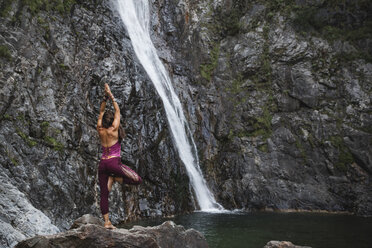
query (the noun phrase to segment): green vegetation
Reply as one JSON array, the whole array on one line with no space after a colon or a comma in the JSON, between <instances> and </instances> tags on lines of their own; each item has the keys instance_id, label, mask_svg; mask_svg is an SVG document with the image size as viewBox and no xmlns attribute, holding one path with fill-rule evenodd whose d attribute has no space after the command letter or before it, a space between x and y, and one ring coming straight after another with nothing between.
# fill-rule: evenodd
<instances>
[{"instance_id":1,"label":"green vegetation","mask_svg":"<svg viewBox=\"0 0 372 248\"><path fill-rule=\"evenodd\" d=\"M367 126L363 127L360 127L359 129L364 132L366 132L370 134L372 134L372 126Z\"/></svg>"},{"instance_id":2,"label":"green vegetation","mask_svg":"<svg viewBox=\"0 0 372 248\"><path fill-rule=\"evenodd\" d=\"M229 136L231 137L235 136L242 137L246 136L251 137L255 137L260 136L264 139L269 138L272 134L272 125L271 127L272 116L271 112L275 112L277 108L273 98L271 86L272 86L272 73L271 60L269 52L269 23L266 23L263 29L263 35L264 41L262 53L260 58L261 64L258 71L253 75L249 76L248 80L251 80L254 84L256 90L264 91L267 96L266 102L262 109L262 115L258 117L254 118L248 122L253 128L254 132L242 131L236 133L232 132ZM237 95L244 91L242 85L246 80L242 74L238 74L238 76L232 81L231 86L226 88L232 95L232 99L231 99L235 106L245 102L249 97L249 95L245 96ZM257 148L263 152L267 152L267 144Z\"/></svg>"},{"instance_id":3,"label":"green vegetation","mask_svg":"<svg viewBox=\"0 0 372 248\"><path fill-rule=\"evenodd\" d=\"M54 150L58 151L62 151L64 148L63 144L60 142L59 142L54 138L49 135L48 134L48 129L50 125L51 124L47 121L43 121L40 125L41 130L44 138L43 138L47 145L52 147ZM53 133L57 135L60 133L60 130L52 130Z\"/></svg>"},{"instance_id":4,"label":"green vegetation","mask_svg":"<svg viewBox=\"0 0 372 248\"><path fill-rule=\"evenodd\" d=\"M261 145L257 148L261 151L267 153L268 151L268 147L267 142L266 144Z\"/></svg>"},{"instance_id":5,"label":"green vegetation","mask_svg":"<svg viewBox=\"0 0 372 248\"><path fill-rule=\"evenodd\" d=\"M227 136L228 140L232 140L233 139L235 135L234 136L234 132L231 128L229 131L228 138Z\"/></svg>"},{"instance_id":6,"label":"green vegetation","mask_svg":"<svg viewBox=\"0 0 372 248\"><path fill-rule=\"evenodd\" d=\"M30 11L32 15L36 15L41 11L57 11L62 15L69 13L72 7L76 2L75 0L22 0L21 2L23 6L28 6Z\"/></svg>"},{"instance_id":7,"label":"green vegetation","mask_svg":"<svg viewBox=\"0 0 372 248\"><path fill-rule=\"evenodd\" d=\"M62 70L67 70L70 68L68 66L62 63L60 63L59 66Z\"/></svg>"},{"instance_id":8,"label":"green vegetation","mask_svg":"<svg viewBox=\"0 0 372 248\"><path fill-rule=\"evenodd\" d=\"M63 144L59 142L54 138L50 136L45 136L44 139L47 144L52 147L53 147L54 150L59 151L63 150L64 148Z\"/></svg>"},{"instance_id":9,"label":"green vegetation","mask_svg":"<svg viewBox=\"0 0 372 248\"><path fill-rule=\"evenodd\" d=\"M265 41L264 42L263 48L260 60L261 61L261 65L258 72L257 73L254 78L255 83L257 89L267 89L271 91L272 79L272 75L271 60L269 52L269 36L268 38L269 30L269 23L266 23L264 27L263 28L263 37Z\"/></svg>"},{"instance_id":10,"label":"green vegetation","mask_svg":"<svg viewBox=\"0 0 372 248\"><path fill-rule=\"evenodd\" d=\"M3 119L6 120L10 120L13 118L8 114L4 114Z\"/></svg>"},{"instance_id":11,"label":"green vegetation","mask_svg":"<svg viewBox=\"0 0 372 248\"><path fill-rule=\"evenodd\" d=\"M300 152L301 156L305 161L306 162L307 162L307 158L305 150L299 138L296 137L296 141L295 143L296 147Z\"/></svg>"},{"instance_id":12,"label":"green vegetation","mask_svg":"<svg viewBox=\"0 0 372 248\"><path fill-rule=\"evenodd\" d=\"M341 171L345 171L347 170L347 166L354 162L354 160L350 151L346 146L342 137L340 136L333 136L329 138L333 146L337 148L339 153L338 161L335 164L336 168L340 170Z\"/></svg>"},{"instance_id":13,"label":"green vegetation","mask_svg":"<svg viewBox=\"0 0 372 248\"><path fill-rule=\"evenodd\" d=\"M263 136L264 139L266 139L270 137L272 133L272 128L271 124L272 118L270 111L266 107L263 109L263 113L262 116L256 118L256 122L252 124L255 129L255 131L250 135L253 136L259 136L259 135Z\"/></svg>"},{"instance_id":14,"label":"green vegetation","mask_svg":"<svg viewBox=\"0 0 372 248\"><path fill-rule=\"evenodd\" d=\"M295 1L293 0L273 0L267 1L265 0L264 3L267 6L268 10L268 14L267 12L268 17L273 16L273 12L280 11L286 13L287 13L293 9L295 6L296 8Z\"/></svg>"},{"instance_id":15,"label":"green vegetation","mask_svg":"<svg viewBox=\"0 0 372 248\"><path fill-rule=\"evenodd\" d=\"M7 59L8 60L12 60L12 58L9 48L5 45L0 45L0 57L3 58Z\"/></svg>"},{"instance_id":16,"label":"green vegetation","mask_svg":"<svg viewBox=\"0 0 372 248\"><path fill-rule=\"evenodd\" d=\"M11 161L13 165L17 166L19 163L14 157L9 157L9 158Z\"/></svg>"},{"instance_id":17,"label":"green vegetation","mask_svg":"<svg viewBox=\"0 0 372 248\"><path fill-rule=\"evenodd\" d=\"M22 122L25 122L25 116L21 113L22 114L18 114L16 118L18 118L16 119Z\"/></svg>"},{"instance_id":18,"label":"green vegetation","mask_svg":"<svg viewBox=\"0 0 372 248\"><path fill-rule=\"evenodd\" d=\"M266 6L265 16L265 20L270 23L276 12L280 12L282 16L288 17L292 19L292 23L298 34L305 36L309 34L316 36L320 36L331 42L337 40L348 41L357 48L361 45L360 40L372 39L372 22L371 15L366 14L371 5L371 0L361 0L349 1L346 5L344 1L334 0L325 1L321 4L315 4L297 5L295 0L274 0L270 1L264 0L257 1ZM351 61L357 59L364 59L368 62L372 62L372 55L364 50L362 51L356 51L340 55L344 61ZM360 18L361 22L347 23L347 19L356 17L364 12L365 10L366 18Z\"/></svg>"},{"instance_id":19,"label":"green vegetation","mask_svg":"<svg viewBox=\"0 0 372 248\"><path fill-rule=\"evenodd\" d=\"M227 36L231 36L235 35L239 33L242 26L240 22L241 17L244 15L248 5L247 1L233 0L231 2L231 6L227 9L220 7L215 8L211 1L209 4L209 11L207 14L208 18L208 22L200 24L208 30L208 35L214 39L210 45L211 50L210 51L209 61L200 65L200 73L201 77L209 82L212 80L213 73L217 66L220 52L220 41Z\"/></svg>"},{"instance_id":20,"label":"green vegetation","mask_svg":"<svg viewBox=\"0 0 372 248\"><path fill-rule=\"evenodd\" d=\"M39 26L44 30L44 34L43 36L45 40L49 40L50 36L50 30L48 22L44 19L42 17L38 16L37 19ZM38 69L40 69L39 67Z\"/></svg>"},{"instance_id":21,"label":"green vegetation","mask_svg":"<svg viewBox=\"0 0 372 248\"><path fill-rule=\"evenodd\" d=\"M8 149L5 149L6 154L9 159L14 166L18 166L19 165L19 161L10 153Z\"/></svg>"},{"instance_id":22,"label":"green vegetation","mask_svg":"<svg viewBox=\"0 0 372 248\"><path fill-rule=\"evenodd\" d=\"M314 139L315 139L311 133L309 133L308 140L312 148L315 148L316 147Z\"/></svg>"},{"instance_id":23,"label":"green vegetation","mask_svg":"<svg viewBox=\"0 0 372 248\"><path fill-rule=\"evenodd\" d=\"M10 152L8 147L4 147L4 146L0 144L0 150L5 152L6 153L2 155L6 155L10 161L14 166L18 166L19 164L19 162L11 152Z\"/></svg>"},{"instance_id":24,"label":"green vegetation","mask_svg":"<svg viewBox=\"0 0 372 248\"><path fill-rule=\"evenodd\" d=\"M37 21L40 27L41 25L44 29L47 25L48 27L48 24L45 19L40 16L37 17Z\"/></svg>"},{"instance_id":25,"label":"green vegetation","mask_svg":"<svg viewBox=\"0 0 372 248\"><path fill-rule=\"evenodd\" d=\"M309 33L313 35L319 35L331 42L336 41L334 40L348 41L358 49L360 40L372 39L372 21L371 17L367 17L364 21L356 26L347 23L342 19L346 19L347 15L359 13L362 10L370 8L370 3L366 0L357 0L352 3L348 3L346 6L339 1L333 0L331 1L326 1L321 7L309 6L300 7L295 5L291 8L295 15L293 19L293 24L297 31L304 34ZM357 59L364 59L368 62L372 62L372 55L364 51L357 51L344 54L339 54L339 58L343 61L349 61ZM327 15L320 15L320 9L331 11L337 10L339 14L338 18L342 21L332 22Z\"/></svg>"},{"instance_id":26,"label":"green vegetation","mask_svg":"<svg viewBox=\"0 0 372 248\"><path fill-rule=\"evenodd\" d=\"M72 7L76 2L76 0L20 0L19 5L20 9L26 6L30 12L31 12L32 16L36 16L42 11L46 11L48 12L53 11L57 12L61 15L66 16L70 12ZM2 0L0 7L1 7L0 12L0 17L7 17L11 8L13 0ZM22 11L17 11L12 17L11 22L14 24L21 21Z\"/></svg>"},{"instance_id":27,"label":"green vegetation","mask_svg":"<svg viewBox=\"0 0 372 248\"><path fill-rule=\"evenodd\" d=\"M41 129L43 134L45 134L50 124L48 123L50 122L44 121L40 124Z\"/></svg>"},{"instance_id":28,"label":"green vegetation","mask_svg":"<svg viewBox=\"0 0 372 248\"><path fill-rule=\"evenodd\" d=\"M28 145L28 146L32 147L36 145L37 143L37 142L33 140L19 129L17 127L16 132Z\"/></svg>"},{"instance_id":29,"label":"green vegetation","mask_svg":"<svg viewBox=\"0 0 372 248\"><path fill-rule=\"evenodd\" d=\"M244 130L236 131L232 129L230 129L227 139L231 140L235 137L240 137L238 138L247 137L256 137L260 136L264 139L268 139L272 134L272 125L271 127L272 116L267 106L263 106L263 112L261 116L253 118L249 121L248 122L249 125L253 127L254 131L250 131ZM258 148L262 151L264 151L268 148L264 145ZM237 121L233 118L231 122Z\"/></svg>"},{"instance_id":30,"label":"green vegetation","mask_svg":"<svg viewBox=\"0 0 372 248\"><path fill-rule=\"evenodd\" d=\"M233 94L235 105L245 102L250 97L248 96L236 99L236 95L243 91L242 86L247 79L253 82L255 89L261 91L265 92L265 96L268 96L262 109L262 115L249 121L249 125L253 127L254 131L242 131L235 134L236 136L241 137L247 136L250 137L255 137L260 136L264 139L268 139L272 134L272 127L271 125L272 117L271 113L277 111L277 107L274 101L271 87L272 85L272 74L271 59L269 51L269 31L270 23L274 15L272 11L267 13L269 16L263 28L263 36L264 42L260 59L261 64L257 72L245 79L243 75L239 74L232 82L231 86L227 90ZM267 144L258 147L259 150L266 153L268 150ZM284 2L282 1L274 1L274 3L281 4ZM275 9L273 5L271 9Z\"/></svg>"},{"instance_id":31,"label":"green vegetation","mask_svg":"<svg viewBox=\"0 0 372 248\"><path fill-rule=\"evenodd\" d=\"M339 53L332 57L333 61L336 64L334 65L338 65L341 63L345 63L353 61L357 59L363 59L370 63L372 63L372 55L366 52L360 51L354 51L352 52L347 53L343 52ZM372 33L372 30L371 31Z\"/></svg>"},{"instance_id":32,"label":"green vegetation","mask_svg":"<svg viewBox=\"0 0 372 248\"><path fill-rule=\"evenodd\" d=\"M210 61L209 63L203 64L200 65L201 76L209 82L211 81L212 76L213 72L217 66L218 65L218 61L220 49L220 47L219 43L217 43L213 45L213 49L211 50Z\"/></svg>"},{"instance_id":33,"label":"green vegetation","mask_svg":"<svg viewBox=\"0 0 372 248\"><path fill-rule=\"evenodd\" d=\"M212 27L216 35L223 37L229 36L233 36L239 34L242 26L240 20L244 15L248 5L247 1L243 1L235 0L232 4L231 8L227 10L219 7L214 10L213 17L213 23L216 24Z\"/></svg>"},{"instance_id":34,"label":"green vegetation","mask_svg":"<svg viewBox=\"0 0 372 248\"><path fill-rule=\"evenodd\" d=\"M3 0L0 5L0 17L2 17L3 18L8 16L8 14L11 9L11 5L13 1L11 0Z\"/></svg>"},{"instance_id":35,"label":"green vegetation","mask_svg":"<svg viewBox=\"0 0 372 248\"><path fill-rule=\"evenodd\" d=\"M232 100L236 99L236 94L240 94L238 93L242 92L242 87L244 78L243 78L242 74L239 74L232 82L230 86L225 89L232 94L233 95L234 95Z\"/></svg>"}]
</instances>

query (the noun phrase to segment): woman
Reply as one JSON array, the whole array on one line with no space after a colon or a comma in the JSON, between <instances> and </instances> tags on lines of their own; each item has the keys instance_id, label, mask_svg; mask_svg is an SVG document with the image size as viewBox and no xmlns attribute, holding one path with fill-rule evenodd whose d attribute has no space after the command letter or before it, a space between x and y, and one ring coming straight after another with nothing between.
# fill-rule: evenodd
<instances>
[{"instance_id":1,"label":"woman","mask_svg":"<svg viewBox=\"0 0 372 248\"><path fill-rule=\"evenodd\" d=\"M142 179L131 169L121 163L120 155L121 147L120 143L124 137L124 132L120 124L120 109L113 96L107 83L105 86L105 96L100 107L100 112L97 124L97 131L98 131L102 147L102 154L98 169L99 171L99 182L101 195L100 204L101 211L105 222L104 227L110 229L116 229L111 223L109 219L108 208L108 196L114 181L122 183L137 185L141 183ZM105 111L106 103L107 99L111 99L115 110L115 115L110 111Z\"/></svg>"}]
</instances>

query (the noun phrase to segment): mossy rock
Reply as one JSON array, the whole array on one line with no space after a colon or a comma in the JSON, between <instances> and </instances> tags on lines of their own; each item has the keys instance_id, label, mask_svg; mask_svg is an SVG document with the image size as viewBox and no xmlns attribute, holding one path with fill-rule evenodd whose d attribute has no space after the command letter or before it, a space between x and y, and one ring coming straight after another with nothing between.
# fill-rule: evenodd
<instances>
[{"instance_id":1,"label":"mossy rock","mask_svg":"<svg viewBox=\"0 0 372 248\"><path fill-rule=\"evenodd\" d=\"M347 148L342 137L340 136L333 136L329 138L331 142L334 147L337 148L338 152L339 152L338 159L334 164L337 169L341 171L345 171L348 169L348 165L352 164L354 161L354 159L349 149L350 148Z\"/></svg>"},{"instance_id":2,"label":"mossy rock","mask_svg":"<svg viewBox=\"0 0 372 248\"><path fill-rule=\"evenodd\" d=\"M12 56L10 51L8 47L9 46L4 45L0 45L0 57L10 61L11 59L12 61Z\"/></svg>"},{"instance_id":3,"label":"mossy rock","mask_svg":"<svg viewBox=\"0 0 372 248\"><path fill-rule=\"evenodd\" d=\"M29 147L33 147L33 146L37 145L37 142L27 135L21 131L22 130L17 129L16 133L26 142Z\"/></svg>"},{"instance_id":4,"label":"mossy rock","mask_svg":"<svg viewBox=\"0 0 372 248\"><path fill-rule=\"evenodd\" d=\"M58 151L60 151L64 149L64 148L63 144L59 142L54 138L50 136L45 136L44 139L49 146L54 147L52 148Z\"/></svg>"},{"instance_id":5,"label":"mossy rock","mask_svg":"<svg viewBox=\"0 0 372 248\"><path fill-rule=\"evenodd\" d=\"M69 13L72 7L76 2L75 0L22 0L21 2L22 6L27 6L29 9L32 15L36 15L41 11L56 11L60 13L62 15Z\"/></svg>"}]
</instances>

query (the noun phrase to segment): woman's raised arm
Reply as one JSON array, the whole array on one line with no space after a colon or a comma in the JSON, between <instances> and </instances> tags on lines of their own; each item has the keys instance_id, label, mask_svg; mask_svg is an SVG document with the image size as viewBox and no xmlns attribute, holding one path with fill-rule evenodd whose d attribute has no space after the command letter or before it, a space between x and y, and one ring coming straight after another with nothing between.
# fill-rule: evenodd
<instances>
[{"instance_id":1,"label":"woman's raised arm","mask_svg":"<svg viewBox=\"0 0 372 248\"><path fill-rule=\"evenodd\" d=\"M119 128L120 122L120 109L117 103L116 102L114 97L107 83L105 85L105 90L107 94L110 98L112 101L115 111L114 117L114 121L113 121L112 125L115 131L116 130Z\"/></svg>"},{"instance_id":2,"label":"woman's raised arm","mask_svg":"<svg viewBox=\"0 0 372 248\"><path fill-rule=\"evenodd\" d=\"M105 94L104 98L101 104L100 109L99 115L97 123L97 130L102 127L102 121L106 105L106 102L108 98L107 94Z\"/></svg>"}]
</instances>

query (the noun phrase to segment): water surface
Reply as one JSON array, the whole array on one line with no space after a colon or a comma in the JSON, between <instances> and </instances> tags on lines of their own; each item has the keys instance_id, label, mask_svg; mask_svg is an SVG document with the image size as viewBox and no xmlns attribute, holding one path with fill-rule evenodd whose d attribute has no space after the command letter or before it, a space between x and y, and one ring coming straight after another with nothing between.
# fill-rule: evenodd
<instances>
[{"instance_id":1,"label":"water surface","mask_svg":"<svg viewBox=\"0 0 372 248\"><path fill-rule=\"evenodd\" d=\"M244 212L232 213L218 213L195 212L191 214L178 216L174 218L167 219L161 218L128 223L122 225L121 227L130 228L134 225L151 226L158 225L167 220L173 220L177 225L182 225L186 228L194 228L204 234L211 248L262 248L269 240L287 240L297 245L310 246L314 248L348 248L352 247L359 248L372 248L372 218L357 217L349 215L310 213L272 213L268 212L248 213Z\"/></svg>"}]
</instances>

